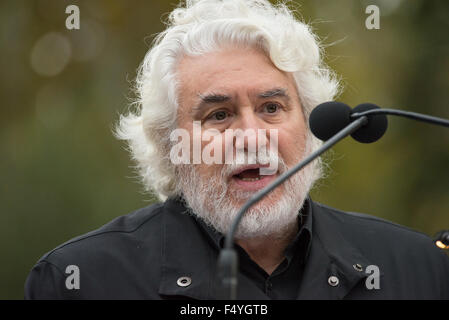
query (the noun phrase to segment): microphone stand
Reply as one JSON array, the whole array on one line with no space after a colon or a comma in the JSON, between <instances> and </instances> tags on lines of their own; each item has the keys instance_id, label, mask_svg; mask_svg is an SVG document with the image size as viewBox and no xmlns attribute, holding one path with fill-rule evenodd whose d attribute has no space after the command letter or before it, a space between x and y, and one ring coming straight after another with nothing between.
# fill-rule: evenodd
<instances>
[{"instance_id":1,"label":"microphone stand","mask_svg":"<svg viewBox=\"0 0 449 320\"><path fill-rule=\"evenodd\" d=\"M362 116L352 122L327 141L317 150L308 156L292 168L281 175L272 183L253 195L249 199L238 212L226 236L224 247L219 254L217 272L218 270L219 292L220 298L225 299L235 300L237 296L237 284L238 258L233 246L234 235L239 224L243 216L248 209L289 178L344 138L356 131L361 127L367 124L368 120L367 116Z\"/></svg>"}]
</instances>

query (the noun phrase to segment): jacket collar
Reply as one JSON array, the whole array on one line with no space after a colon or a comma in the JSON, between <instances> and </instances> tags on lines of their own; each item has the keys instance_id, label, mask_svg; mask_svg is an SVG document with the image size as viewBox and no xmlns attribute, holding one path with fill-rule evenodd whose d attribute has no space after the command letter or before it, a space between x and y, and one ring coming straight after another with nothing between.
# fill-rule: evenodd
<instances>
[{"instance_id":1,"label":"jacket collar","mask_svg":"<svg viewBox=\"0 0 449 320\"><path fill-rule=\"evenodd\" d=\"M213 238L204 234L205 230L198 223L187 211L186 207L178 199L168 199L164 206L162 229L162 253L161 278L159 290L159 294L166 297L190 298L203 300L216 299L216 265L218 257L218 248ZM312 243L306 263L297 299L342 299L360 281L367 276L363 271L357 271L354 267L355 263L365 267L371 264L369 260L364 257L357 248L345 239L339 228L342 222L326 208L309 200L306 213L309 217L313 216L313 226ZM248 299L263 300L269 298L248 279L239 273L238 284L239 284L238 299ZM187 277L191 278L191 284L183 287L177 284L180 277ZM329 276L335 276L339 279L339 283L336 287L328 284Z\"/></svg>"}]
</instances>

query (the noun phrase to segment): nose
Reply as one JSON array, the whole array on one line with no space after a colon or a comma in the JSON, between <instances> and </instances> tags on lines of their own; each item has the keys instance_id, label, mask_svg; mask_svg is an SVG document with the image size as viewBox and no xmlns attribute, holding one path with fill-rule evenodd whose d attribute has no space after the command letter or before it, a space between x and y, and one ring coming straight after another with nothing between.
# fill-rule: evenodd
<instances>
[{"instance_id":1,"label":"nose","mask_svg":"<svg viewBox=\"0 0 449 320\"><path fill-rule=\"evenodd\" d=\"M241 108L240 114L234 122L231 127L234 133L233 138L233 144L235 149L255 153L262 148L268 148L268 138L267 140L268 131L265 123L257 114L253 107L247 107L245 108Z\"/></svg>"}]
</instances>

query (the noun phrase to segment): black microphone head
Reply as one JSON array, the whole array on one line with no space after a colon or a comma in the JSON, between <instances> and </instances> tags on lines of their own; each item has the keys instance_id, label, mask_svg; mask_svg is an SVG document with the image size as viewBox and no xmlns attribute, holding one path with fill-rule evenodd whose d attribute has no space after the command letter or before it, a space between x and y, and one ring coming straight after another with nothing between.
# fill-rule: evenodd
<instances>
[{"instance_id":1,"label":"black microphone head","mask_svg":"<svg viewBox=\"0 0 449 320\"><path fill-rule=\"evenodd\" d=\"M378 115L372 115L368 116L368 123L350 135L355 139L360 142L365 143L371 143L376 141L382 137L386 131L388 126L388 122L386 114L380 114ZM370 110L375 109L381 109L377 105L369 103L360 104L352 110L352 113L359 113Z\"/></svg>"},{"instance_id":2,"label":"black microphone head","mask_svg":"<svg viewBox=\"0 0 449 320\"><path fill-rule=\"evenodd\" d=\"M351 121L350 116L351 112L351 108L347 105L341 102L329 101L321 104L314 108L310 115L309 120L309 125L312 132L318 139L325 141L329 139L345 127L350 124Z\"/></svg>"}]
</instances>

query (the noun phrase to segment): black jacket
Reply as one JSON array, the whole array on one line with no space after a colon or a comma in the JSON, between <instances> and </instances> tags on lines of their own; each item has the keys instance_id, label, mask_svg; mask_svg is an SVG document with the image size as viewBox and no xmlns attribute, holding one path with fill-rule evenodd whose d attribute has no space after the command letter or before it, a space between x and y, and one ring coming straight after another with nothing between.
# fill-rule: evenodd
<instances>
[{"instance_id":1,"label":"black jacket","mask_svg":"<svg viewBox=\"0 0 449 320\"><path fill-rule=\"evenodd\" d=\"M170 199L163 203L152 205L127 215L117 218L99 229L68 241L43 256L32 269L25 284L25 299L216 299L215 273L218 250L210 241L196 219L185 213L185 207L176 199ZM396 224L372 216L343 212L309 200L307 214L313 217L312 241L298 293L297 299L449 299L449 258L425 235ZM268 297L240 272L238 282L238 299L268 299ZM68 289L65 284L69 276L75 274L68 268L71 264L79 269L79 289ZM375 284L373 267L367 266L376 266L380 272L378 288L367 288L367 282ZM178 280L184 276L189 277L191 284L187 286L180 286Z\"/></svg>"}]
</instances>

